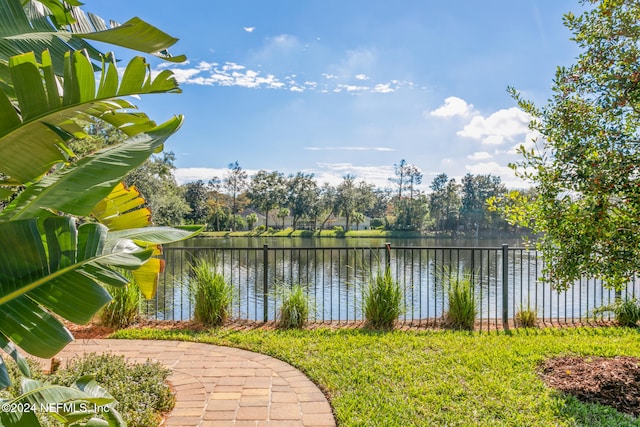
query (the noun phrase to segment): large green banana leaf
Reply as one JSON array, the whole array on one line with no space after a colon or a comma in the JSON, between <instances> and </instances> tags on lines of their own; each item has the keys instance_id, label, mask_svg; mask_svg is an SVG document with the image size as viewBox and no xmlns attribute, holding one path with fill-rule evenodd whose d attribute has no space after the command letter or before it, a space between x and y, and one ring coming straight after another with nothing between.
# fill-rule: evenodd
<instances>
[{"instance_id":1,"label":"large green banana leaf","mask_svg":"<svg viewBox=\"0 0 640 427\"><path fill-rule=\"evenodd\" d=\"M181 62L185 60L184 55L173 57L165 50L176 43L177 39L138 18L134 18L121 25L112 22L109 27L98 15L86 14L78 7L67 8L61 0L49 0L45 2L48 9L42 8L39 2L30 2L24 8L20 0L3 0L0 4L0 62L16 55L32 51L39 52L51 50L55 63L56 70L61 73L63 69L61 59L68 50L87 50L94 61L100 62L100 52L87 43L85 39L98 41L156 55L166 61Z\"/></svg>"},{"instance_id":2,"label":"large green banana leaf","mask_svg":"<svg viewBox=\"0 0 640 427\"><path fill-rule=\"evenodd\" d=\"M0 343L6 337L31 355L47 358L53 356L74 338L64 326L51 312L74 323L87 323L99 309L111 299L102 285L110 282L101 278L109 276L112 267L135 269L144 264L154 253L153 249L138 245L130 237L156 244L187 238L194 234L193 230L155 229L149 232L130 230L126 236L121 232L110 237L105 225L94 223L86 223L77 228L73 217L53 216L39 222L36 218L0 223Z\"/></svg>"},{"instance_id":3,"label":"large green banana leaf","mask_svg":"<svg viewBox=\"0 0 640 427\"><path fill-rule=\"evenodd\" d=\"M115 64L111 63L104 67L101 78L96 87L95 75L87 57L81 52L68 53L65 58L65 76L62 88L64 96L58 93L59 80L52 70L49 54L44 52L42 64L38 64L32 52L11 58L9 64L17 99L18 110L9 95L0 90L0 173L19 183L28 183L40 177L58 163L67 161L70 152L64 143L78 127L71 119L80 116L89 115L112 124L131 136L152 130L157 125L143 113L134 114L123 110L133 108L131 104L115 97L151 93L179 92L178 87L170 72L162 72L153 80L142 57L133 58L119 83Z\"/></svg>"},{"instance_id":4,"label":"large green banana leaf","mask_svg":"<svg viewBox=\"0 0 640 427\"><path fill-rule=\"evenodd\" d=\"M178 129L182 122L182 117L175 117L164 124L148 132L97 152L90 156L46 176L20 193L0 214L0 221L23 219L45 215L47 209L80 216L89 215L95 206L111 192L127 173L144 162L151 154L161 148L164 141ZM5 163L12 162L8 159Z\"/></svg>"}]
</instances>

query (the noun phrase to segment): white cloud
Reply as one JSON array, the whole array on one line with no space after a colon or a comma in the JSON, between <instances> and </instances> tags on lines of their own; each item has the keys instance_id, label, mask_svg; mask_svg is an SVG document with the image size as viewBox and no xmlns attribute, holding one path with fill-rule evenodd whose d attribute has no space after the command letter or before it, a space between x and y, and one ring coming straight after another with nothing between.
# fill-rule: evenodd
<instances>
[{"instance_id":1,"label":"white cloud","mask_svg":"<svg viewBox=\"0 0 640 427\"><path fill-rule=\"evenodd\" d=\"M394 167L385 165L381 166L357 166L350 163L317 163L317 167L306 171L314 174L319 183L327 182L333 185L338 185L342 181L344 176L348 174L355 175L357 182L362 180L381 188L389 186L388 178L394 175Z\"/></svg>"},{"instance_id":2,"label":"white cloud","mask_svg":"<svg viewBox=\"0 0 640 427\"><path fill-rule=\"evenodd\" d=\"M255 29L257 27L251 26L253 27L243 27L243 30L249 33L252 33Z\"/></svg>"},{"instance_id":3,"label":"white cloud","mask_svg":"<svg viewBox=\"0 0 640 427\"><path fill-rule=\"evenodd\" d=\"M503 183L509 188L521 188L527 186L528 184L516 177L513 170L507 166L500 165L496 162L483 162L472 165L466 165L465 168L469 173L476 175L481 175L491 174L500 177Z\"/></svg>"},{"instance_id":4,"label":"white cloud","mask_svg":"<svg viewBox=\"0 0 640 427\"><path fill-rule=\"evenodd\" d=\"M363 74L357 74L355 77L356 79L361 80L369 80L369 77L367 75Z\"/></svg>"},{"instance_id":5,"label":"white cloud","mask_svg":"<svg viewBox=\"0 0 640 427\"><path fill-rule=\"evenodd\" d=\"M356 146L334 147L327 147L329 146L321 147L312 146L310 147L304 147L305 150L314 151L335 151L339 150L346 151L371 151L388 152L397 151L393 148L385 147L368 147Z\"/></svg>"},{"instance_id":6,"label":"white cloud","mask_svg":"<svg viewBox=\"0 0 640 427\"><path fill-rule=\"evenodd\" d=\"M488 159L493 157L490 153L486 152L476 152L472 154L467 156L468 159L475 160L483 160Z\"/></svg>"},{"instance_id":7,"label":"white cloud","mask_svg":"<svg viewBox=\"0 0 640 427\"><path fill-rule=\"evenodd\" d=\"M378 93L388 93L395 92L395 89L391 88L389 83L385 84L378 84L373 88L373 92Z\"/></svg>"},{"instance_id":8,"label":"white cloud","mask_svg":"<svg viewBox=\"0 0 640 427\"><path fill-rule=\"evenodd\" d=\"M469 104L464 100L460 98L451 96L445 99L445 104L435 110L434 110L429 113L431 116L440 117L450 117L459 116L466 117L472 114L474 110L472 104Z\"/></svg>"},{"instance_id":9,"label":"white cloud","mask_svg":"<svg viewBox=\"0 0 640 427\"><path fill-rule=\"evenodd\" d=\"M515 107L508 109L503 109L496 112L485 118L479 115L474 117L462 130L457 132L457 135L474 139L482 140L483 144L498 145L511 140L518 135L524 134L529 131L528 125L531 119L530 115Z\"/></svg>"},{"instance_id":10,"label":"white cloud","mask_svg":"<svg viewBox=\"0 0 640 427\"><path fill-rule=\"evenodd\" d=\"M229 168L201 168L195 167L193 168L178 168L173 171L174 176L179 185L200 180L204 181L206 183L214 177L222 178L229 172ZM248 176L252 176L258 172L257 170L244 169Z\"/></svg>"}]
</instances>

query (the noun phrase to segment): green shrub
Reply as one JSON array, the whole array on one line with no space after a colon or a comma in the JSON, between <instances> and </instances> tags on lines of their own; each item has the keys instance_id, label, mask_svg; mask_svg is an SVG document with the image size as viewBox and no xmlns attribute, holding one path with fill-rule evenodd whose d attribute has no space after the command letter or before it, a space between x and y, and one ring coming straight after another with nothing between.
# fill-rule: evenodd
<instances>
[{"instance_id":1,"label":"green shrub","mask_svg":"<svg viewBox=\"0 0 640 427\"><path fill-rule=\"evenodd\" d=\"M45 374L42 370L40 364L28 359L32 378L48 383L66 386L70 386L84 375L94 375L97 383L112 395L117 402L115 408L129 426L144 427L156 427L161 421L162 415L172 410L175 403L175 398L166 381L171 372L158 363L148 361L141 364L134 364L126 363L124 357L111 354L96 355L92 353L69 361L66 367L60 368L50 375ZM14 398L20 395L20 373L12 360L7 360L8 369L13 385L5 390L0 391L0 398ZM39 414L42 425L50 427L62 425L49 415Z\"/></svg>"},{"instance_id":2,"label":"green shrub","mask_svg":"<svg viewBox=\"0 0 640 427\"><path fill-rule=\"evenodd\" d=\"M531 328L536 326L537 322L537 308L531 308L528 304L526 307L521 305L515 315L515 320L516 326L520 327Z\"/></svg>"},{"instance_id":3,"label":"green shrub","mask_svg":"<svg viewBox=\"0 0 640 427\"><path fill-rule=\"evenodd\" d=\"M458 329L464 329L473 330L477 313L477 304L475 298L474 288L470 274L464 274L460 277L454 276L450 274L448 278L448 310L444 316L444 322L446 326Z\"/></svg>"},{"instance_id":4,"label":"green shrub","mask_svg":"<svg viewBox=\"0 0 640 427\"><path fill-rule=\"evenodd\" d=\"M383 275L380 271L373 280L370 280L363 293L365 324L370 327L377 329L389 329L393 328L395 322L401 313L402 290L398 282L393 280L390 270L388 268Z\"/></svg>"},{"instance_id":5,"label":"green shrub","mask_svg":"<svg viewBox=\"0 0 640 427\"><path fill-rule=\"evenodd\" d=\"M282 288L283 302L280 308L277 324L280 328L301 328L307 321L309 313L309 299L301 285L297 284L288 289L286 288Z\"/></svg>"},{"instance_id":6,"label":"green shrub","mask_svg":"<svg viewBox=\"0 0 640 427\"><path fill-rule=\"evenodd\" d=\"M139 313L140 293L138 286L130 273L125 273L126 276L130 278L129 284L123 287L110 287L109 290L113 300L103 307L99 313L99 318L104 325L117 328L124 328L132 324L136 319Z\"/></svg>"},{"instance_id":7,"label":"green shrub","mask_svg":"<svg viewBox=\"0 0 640 427\"><path fill-rule=\"evenodd\" d=\"M131 364L126 362L123 356L108 354L87 354L80 358L70 360L65 368L59 369L47 378L51 383L69 386L82 376L87 374L94 375L96 382L109 392L118 402L116 408L120 413L129 426L144 427L154 427L158 425L161 419L161 414L168 412L172 409L175 403L175 399L166 381L171 372L158 363L149 361L139 364Z\"/></svg>"},{"instance_id":8,"label":"green shrub","mask_svg":"<svg viewBox=\"0 0 640 427\"><path fill-rule=\"evenodd\" d=\"M191 294L195 304L194 313L195 320L207 326L217 326L221 325L226 321L230 314L230 308L232 297L232 288L225 280L222 274L216 272L214 267L211 263L204 259L198 259L191 267L193 274L190 284Z\"/></svg>"},{"instance_id":9,"label":"green shrub","mask_svg":"<svg viewBox=\"0 0 640 427\"><path fill-rule=\"evenodd\" d=\"M617 298L614 303L593 309L593 314L597 316L602 316L604 313L613 312L616 321L622 326L637 327L640 319L640 303L635 298L624 300Z\"/></svg>"}]
</instances>

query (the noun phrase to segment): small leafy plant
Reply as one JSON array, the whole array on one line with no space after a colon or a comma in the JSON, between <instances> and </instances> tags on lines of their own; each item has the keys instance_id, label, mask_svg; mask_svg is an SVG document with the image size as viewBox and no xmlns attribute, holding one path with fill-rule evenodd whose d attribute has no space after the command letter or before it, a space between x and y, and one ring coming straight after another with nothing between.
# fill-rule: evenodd
<instances>
[{"instance_id":1,"label":"small leafy plant","mask_svg":"<svg viewBox=\"0 0 640 427\"><path fill-rule=\"evenodd\" d=\"M363 296L364 308L365 324L369 327L376 329L392 329L395 322L402 312L401 308L402 290L398 282L393 280L390 270L386 269L384 273L378 272L377 276L369 282L365 288Z\"/></svg>"},{"instance_id":2,"label":"small leafy plant","mask_svg":"<svg viewBox=\"0 0 640 427\"><path fill-rule=\"evenodd\" d=\"M140 292L137 284L130 273L124 275L130 279L130 283L122 287L110 287L109 292L113 299L99 312L99 317L104 325L117 328L124 328L132 324L136 319L139 313L140 296Z\"/></svg>"},{"instance_id":3,"label":"small leafy plant","mask_svg":"<svg viewBox=\"0 0 640 427\"><path fill-rule=\"evenodd\" d=\"M448 274L448 310L444 315L444 324L455 329L460 329L473 330L477 313L477 304L475 298L474 288L470 274L466 273L460 277Z\"/></svg>"},{"instance_id":4,"label":"small leafy plant","mask_svg":"<svg viewBox=\"0 0 640 427\"><path fill-rule=\"evenodd\" d=\"M230 307L232 299L232 287L226 281L223 275L217 272L212 264L205 259L198 259L191 267L193 275L190 285L192 297L195 303L194 314L195 320L207 326L220 326L227 320L230 315Z\"/></svg>"},{"instance_id":5,"label":"small leafy plant","mask_svg":"<svg viewBox=\"0 0 640 427\"><path fill-rule=\"evenodd\" d=\"M537 322L537 309L534 307L533 309L528 303L527 306L521 305L515 315L515 322L517 327L531 328L535 327Z\"/></svg>"},{"instance_id":6,"label":"small leafy plant","mask_svg":"<svg viewBox=\"0 0 640 427\"><path fill-rule=\"evenodd\" d=\"M297 284L289 288L282 287L283 302L280 309L277 323L279 327L287 329L292 328L300 328L305 324L308 319L309 313L309 299L301 285Z\"/></svg>"},{"instance_id":7,"label":"small leafy plant","mask_svg":"<svg viewBox=\"0 0 640 427\"><path fill-rule=\"evenodd\" d=\"M634 298L623 300L621 298L617 298L614 303L599 307L593 310L593 314L596 316L602 316L606 313L613 312L616 321L622 326L633 327L637 327L640 319L640 303Z\"/></svg>"}]
</instances>

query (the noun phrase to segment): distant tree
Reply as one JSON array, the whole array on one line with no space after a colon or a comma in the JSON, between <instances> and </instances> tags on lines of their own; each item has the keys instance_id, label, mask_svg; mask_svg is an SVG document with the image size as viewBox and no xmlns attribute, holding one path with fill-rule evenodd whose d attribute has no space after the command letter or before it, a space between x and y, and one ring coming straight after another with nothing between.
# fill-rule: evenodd
<instances>
[{"instance_id":1,"label":"distant tree","mask_svg":"<svg viewBox=\"0 0 640 427\"><path fill-rule=\"evenodd\" d=\"M326 224L332 216L336 216L339 215L338 194L336 188L325 182L320 190L320 196L319 200L318 207L320 214L318 215L323 215L325 218L320 226L320 229L324 229Z\"/></svg>"},{"instance_id":2,"label":"distant tree","mask_svg":"<svg viewBox=\"0 0 640 427\"><path fill-rule=\"evenodd\" d=\"M249 229L253 229L254 224L258 221L258 217L255 213L251 213L246 216L245 220Z\"/></svg>"},{"instance_id":3,"label":"distant tree","mask_svg":"<svg viewBox=\"0 0 640 427\"><path fill-rule=\"evenodd\" d=\"M449 180L446 174L442 173L435 177L430 186L432 191L429 196L429 209L430 215L435 221L436 230L442 230L448 213L447 208L447 184Z\"/></svg>"},{"instance_id":4,"label":"distant tree","mask_svg":"<svg viewBox=\"0 0 640 427\"><path fill-rule=\"evenodd\" d=\"M313 177L313 174L306 174L299 172L295 175L289 176L286 181L287 195L286 204L292 217L292 225L294 230L296 229L298 220L304 216L312 217L314 213L314 208L318 202L320 191Z\"/></svg>"},{"instance_id":5,"label":"distant tree","mask_svg":"<svg viewBox=\"0 0 640 427\"><path fill-rule=\"evenodd\" d=\"M285 179L282 173L276 171L268 172L264 170L260 170L252 177L249 186L247 193L251 205L265 213L265 227L268 228L268 222L269 212L281 205L286 201L286 194Z\"/></svg>"},{"instance_id":6,"label":"distant tree","mask_svg":"<svg viewBox=\"0 0 640 427\"><path fill-rule=\"evenodd\" d=\"M358 206L358 191L355 182L355 175L348 174L343 177L343 181L337 186L337 205L340 215L345 216L345 231L349 231L350 227L350 221Z\"/></svg>"},{"instance_id":7,"label":"distant tree","mask_svg":"<svg viewBox=\"0 0 640 427\"><path fill-rule=\"evenodd\" d=\"M231 204L230 209L232 217L240 212L240 206L239 199L242 192L246 187L247 172L243 170L237 161L236 161L228 165L228 170L223 180L223 184L227 192L231 197Z\"/></svg>"},{"instance_id":8,"label":"distant tree","mask_svg":"<svg viewBox=\"0 0 640 427\"><path fill-rule=\"evenodd\" d=\"M185 215L185 217L189 223L196 224L206 224L210 216L210 208L208 203L209 195L207 188L202 180L196 180L198 181L188 183L183 186L184 196L190 208L190 212Z\"/></svg>"},{"instance_id":9,"label":"distant tree","mask_svg":"<svg viewBox=\"0 0 640 427\"><path fill-rule=\"evenodd\" d=\"M491 227L496 228L503 226L503 222L499 216L488 210L487 200L494 197L502 197L506 192L506 187L502 183L500 177L492 175L476 175L468 174L462 179L461 188L461 197L460 222L467 228L487 228Z\"/></svg>"},{"instance_id":10,"label":"distant tree","mask_svg":"<svg viewBox=\"0 0 640 427\"><path fill-rule=\"evenodd\" d=\"M159 155L152 156L139 167L135 169L126 176L124 181L129 186L135 186L144 197L152 213L152 219L155 225L178 225L183 223L183 219L189 213L190 208L185 199L182 190L178 185L173 174L175 167L175 156L173 152L164 152Z\"/></svg>"},{"instance_id":11,"label":"distant tree","mask_svg":"<svg viewBox=\"0 0 640 427\"><path fill-rule=\"evenodd\" d=\"M359 224L365 221L365 215L361 212L354 212L353 217L353 221L356 225L356 230L359 230Z\"/></svg>"},{"instance_id":12,"label":"distant tree","mask_svg":"<svg viewBox=\"0 0 640 427\"><path fill-rule=\"evenodd\" d=\"M394 165L394 171L395 177L388 179L397 186L397 198L401 199L404 197L412 198L420 193L418 186L422 183L423 175L419 168L406 162L403 158L400 163Z\"/></svg>"},{"instance_id":13,"label":"distant tree","mask_svg":"<svg viewBox=\"0 0 640 427\"><path fill-rule=\"evenodd\" d=\"M288 208L283 207L278 210L277 217L282 219L282 229L286 228L285 227L285 218L289 216L290 213Z\"/></svg>"}]
</instances>

